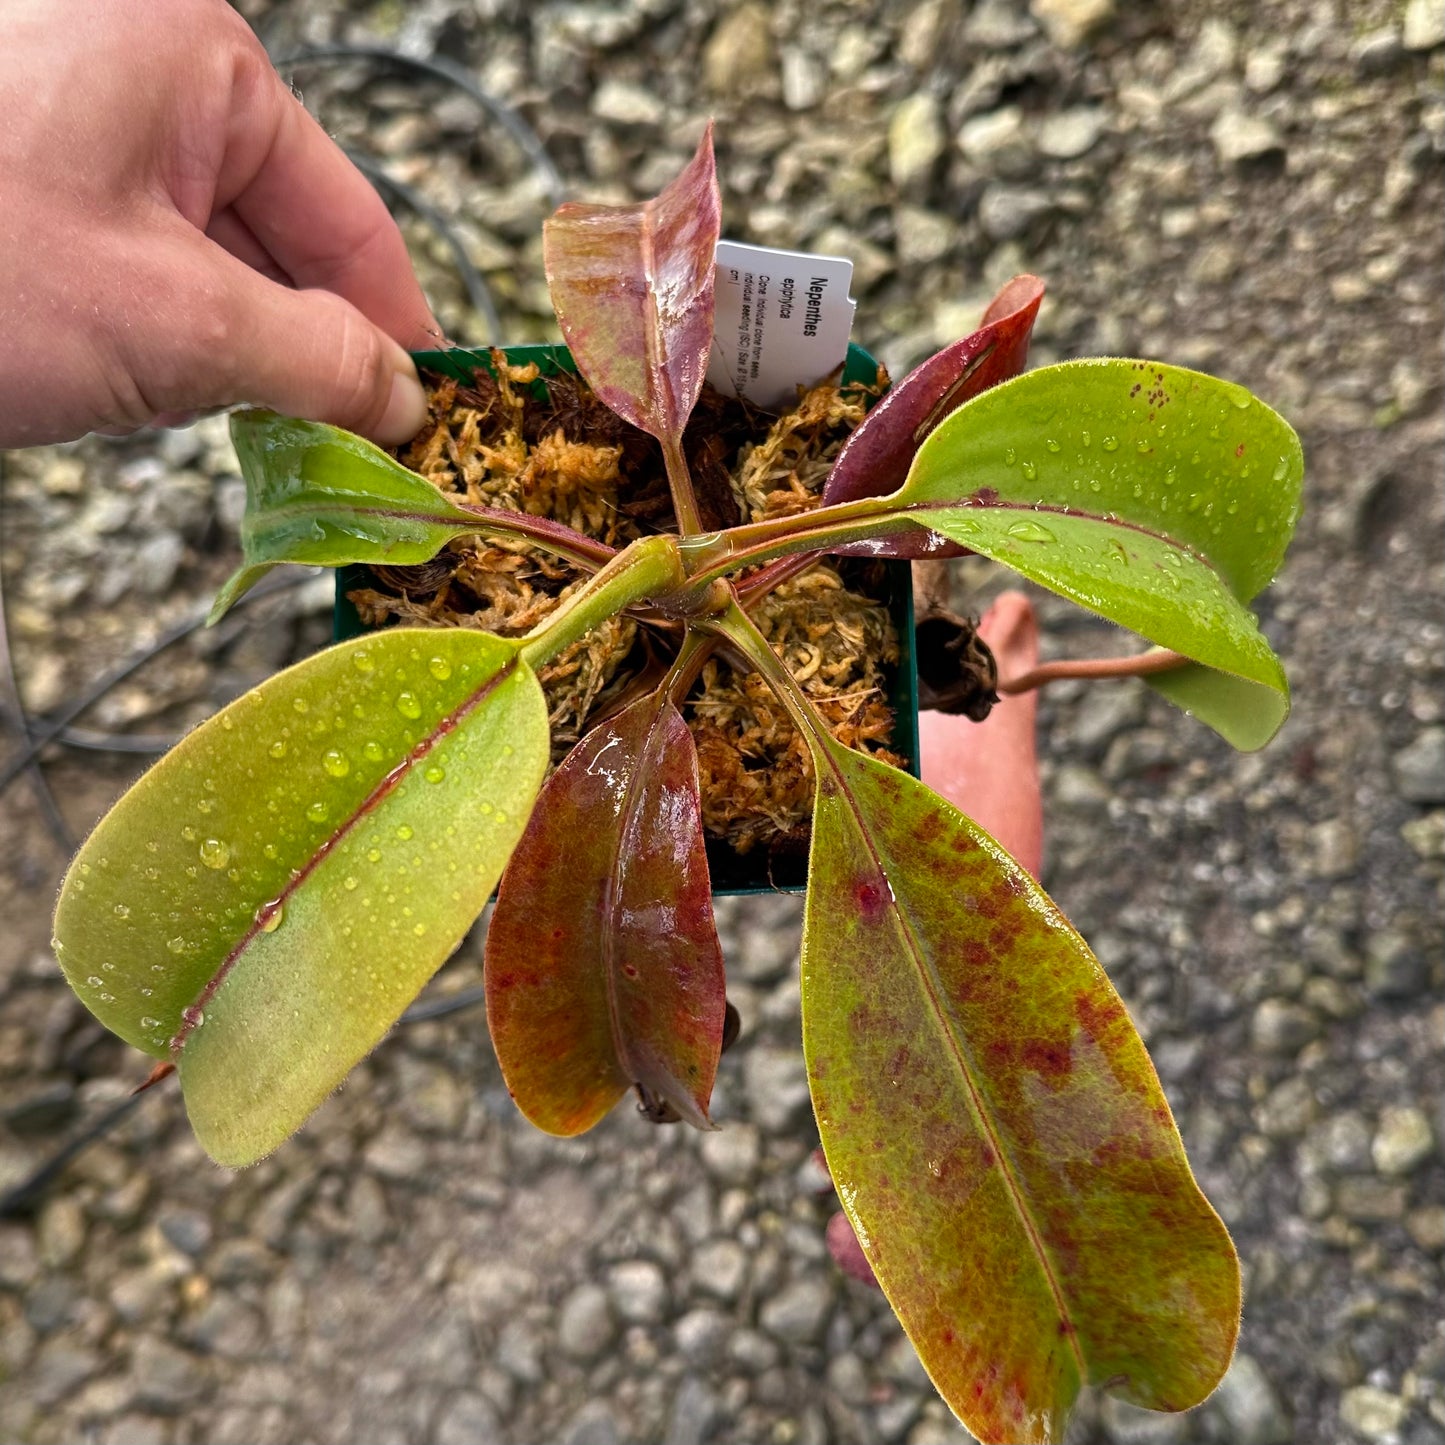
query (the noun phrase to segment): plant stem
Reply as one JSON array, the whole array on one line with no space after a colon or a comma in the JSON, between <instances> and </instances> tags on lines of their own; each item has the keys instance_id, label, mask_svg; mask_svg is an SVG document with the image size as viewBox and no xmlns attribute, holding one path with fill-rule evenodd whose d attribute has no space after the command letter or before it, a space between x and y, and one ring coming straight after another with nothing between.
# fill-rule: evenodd
<instances>
[{"instance_id":1,"label":"plant stem","mask_svg":"<svg viewBox=\"0 0 1445 1445\"><path fill-rule=\"evenodd\" d=\"M681 436L663 436L661 441L673 506L680 533L684 537L698 536L702 531L701 518L681 443Z\"/></svg>"},{"instance_id":2,"label":"plant stem","mask_svg":"<svg viewBox=\"0 0 1445 1445\"><path fill-rule=\"evenodd\" d=\"M522 640L521 659L536 670L607 618L645 599L682 587L685 579L680 562L676 537L657 535L637 540L617 556Z\"/></svg>"},{"instance_id":3,"label":"plant stem","mask_svg":"<svg viewBox=\"0 0 1445 1445\"><path fill-rule=\"evenodd\" d=\"M474 518L476 535L498 535L529 542L593 573L604 567L618 554L616 549L550 519L504 509L477 506L461 503L456 507Z\"/></svg>"},{"instance_id":4,"label":"plant stem","mask_svg":"<svg viewBox=\"0 0 1445 1445\"><path fill-rule=\"evenodd\" d=\"M1189 664L1191 659L1175 652L1161 648L1124 658L1105 658L1055 661L1039 665L1013 678L999 679L995 688L1000 694L1015 695L1040 687L1052 681L1067 679L1090 679L1095 680L1147 675L1172 670Z\"/></svg>"}]
</instances>

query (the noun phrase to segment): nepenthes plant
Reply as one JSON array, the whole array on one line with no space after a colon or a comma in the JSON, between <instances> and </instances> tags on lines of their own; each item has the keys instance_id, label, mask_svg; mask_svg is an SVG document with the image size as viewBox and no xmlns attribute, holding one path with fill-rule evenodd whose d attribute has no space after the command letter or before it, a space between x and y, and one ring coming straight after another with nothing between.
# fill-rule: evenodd
<instances>
[{"instance_id":1,"label":"nepenthes plant","mask_svg":"<svg viewBox=\"0 0 1445 1445\"><path fill-rule=\"evenodd\" d=\"M129 791L87 840L68 872L55 917L55 954L96 1017L179 1079L196 1136L217 1162L240 1167L281 1146L389 1029L499 891L486 945L487 1022L508 1087L526 1117L559 1136L588 1130L635 1087L652 1113L710 1128L709 1102L725 1028L724 962L713 918L695 751L682 706L710 656L763 680L801 737L814 786L801 968L804 1047L818 1131L840 1199L874 1273L945 1400L982 1441L1058 1440L1086 1383L1159 1411L1202 1401L1228 1367L1239 1323L1239 1266L1226 1230L1196 1185L1155 1072L1124 1006L1087 946L1029 874L963 813L906 773L839 738L756 621L767 597L822 554L904 558L980 553L1143 637L1148 683L1240 748L1263 746L1288 713L1287 682L1248 605L1278 570L1298 513L1303 458L1292 429L1240 386L1154 361L1100 359L1022 370L1042 287L1025 276L1003 290L977 331L920 366L876 404L836 454L817 508L720 529L705 526L682 443L711 348L719 206L710 131L685 171L657 198L629 208L566 204L545 227L547 273L564 339L595 398L659 444L674 518L619 549L539 515L460 502L367 442L332 428L250 409L232 419L248 493L244 566L217 601L218 612L279 562L415 566L476 535L564 559L584 577L535 628L511 639L471 627L394 626L343 642L279 674L196 729ZM651 683L590 727L554 770L539 672L610 619L629 616L668 641Z\"/></svg>"}]
</instances>

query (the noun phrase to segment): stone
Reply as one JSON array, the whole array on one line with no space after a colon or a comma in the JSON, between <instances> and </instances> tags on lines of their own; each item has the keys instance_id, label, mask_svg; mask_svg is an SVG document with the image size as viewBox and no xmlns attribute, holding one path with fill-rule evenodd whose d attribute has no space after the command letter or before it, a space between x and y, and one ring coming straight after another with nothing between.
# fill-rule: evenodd
<instances>
[{"instance_id":1,"label":"stone","mask_svg":"<svg viewBox=\"0 0 1445 1445\"><path fill-rule=\"evenodd\" d=\"M1427 960L1412 936L1402 930L1391 929L1371 936L1367 941L1364 977L1365 992L1372 998L1385 1000L1413 998L1425 989L1428 978Z\"/></svg>"},{"instance_id":2,"label":"stone","mask_svg":"<svg viewBox=\"0 0 1445 1445\"><path fill-rule=\"evenodd\" d=\"M1408 1174L1428 1159L1434 1150L1434 1140L1429 1120L1422 1110L1413 1106L1392 1106L1382 1110L1378 1129L1372 1143L1372 1155L1377 1171L1382 1174L1396 1176Z\"/></svg>"},{"instance_id":3,"label":"stone","mask_svg":"<svg viewBox=\"0 0 1445 1445\"><path fill-rule=\"evenodd\" d=\"M180 1415L199 1403L211 1391L211 1376L204 1363L195 1356L153 1336L143 1335L137 1340L132 1355L131 1370L138 1382L138 1404L159 1414Z\"/></svg>"},{"instance_id":4,"label":"stone","mask_svg":"<svg viewBox=\"0 0 1445 1445\"><path fill-rule=\"evenodd\" d=\"M759 1325L769 1334L787 1344L807 1344L815 1341L820 1337L833 1301L832 1282L825 1277L808 1276L794 1281L777 1294L763 1303L759 1313Z\"/></svg>"},{"instance_id":5,"label":"stone","mask_svg":"<svg viewBox=\"0 0 1445 1445\"><path fill-rule=\"evenodd\" d=\"M619 1445L619 1436L616 1423L609 1408L602 1401L591 1401L578 1410L569 1422L561 1445Z\"/></svg>"},{"instance_id":6,"label":"stone","mask_svg":"<svg viewBox=\"0 0 1445 1445\"><path fill-rule=\"evenodd\" d=\"M743 1329L734 1333L728 1341L728 1358L740 1368L756 1375L774 1367L779 1359L779 1349L777 1344L759 1331L752 1329Z\"/></svg>"},{"instance_id":7,"label":"stone","mask_svg":"<svg viewBox=\"0 0 1445 1445\"><path fill-rule=\"evenodd\" d=\"M1189 1437L1191 1426L1189 1418L1181 1414L1165 1414L1132 1406L1112 1396L1105 1396L1100 1407L1101 1422L1112 1445L1178 1445Z\"/></svg>"},{"instance_id":8,"label":"stone","mask_svg":"<svg viewBox=\"0 0 1445 1445\"><path fill-rule=\"evenodd\" d=\"M1052 113L1044 118L1038 129L1036 143L1039 151L1045 156L1060 160L1078 159L1092 149L1106 130L1108 123L1107 113L1101 108L1089 107L1077 107L1068 110Z\"/></svg>"},{"instance_id":9,"label":"stone","mask_svg":"<svg viewBox=\"0 0 1445 1445\"><path fill-rule=\"evenodd\" d=\"M1404 57L1404 49L1401 31L1395 25L1387 25L1368 31L1362 35L1350 46L1350 58L1358 74L1368 77L1385 74L1396 67Z\"/></svg>"},{"instance_id":10,"label":"stone","mask_svg":"<svg viewBox=\"0 0 1445 1445\"><path fill-rule=\"evenodd\" d=\"M1060 48L1071 49L1079 46L1109 22L1115 14L1114 0L1031 0L1029 8L1034 17L1043 25L1051 41Z\"/></svg>"},{"instance_id":11,"label":"stone","mask_svg":"<svg viewBox=\"0 0 1445 1445\"><path fill-rule=\"evenodd\" d=\"M265 1331L260 1314L228 1292L218 1292L211 1295L195 1316L186 1321L179 1334L187 1345L201 1352L231 1359L243 1359L253 1354L264 1341Z\"/></svg>"},{"instance_id":12,"label":"stone","mask_svg":"<svg viewBox=\"0 0 1445 1445\"><path fill-rule=\"evenodd\" d=\"M719 1404L703 1382L693 1375L687 1375L679 1384L673 1401L663 1445L702 1445L703 1441L712 1437L712 1428Z\"/></svg>"},{"instance_id":13,"label":"stone","mask_svg":"<svg viewBox=\"0 0 1445 1445\"><path fill-rule=\"evenodd\" d=\"M1423 859L1445 859L1445 809L1437 809L1410 821L1400 827L1400 836L1415 855Z\"/></svg>"},{"instance_id":14,"label":"stone","mask_svg":"<svg viewBox=\"0 0 1445 1445\"><path fill-rule=\"evenodd\" d=\"M592 112L600 120L623 126L651 126L660 124L667 115L666 106L655 90L609 77L599 85L592 102Z\"/></svg>"},{"instance_id":15,"label":"stone","mask_svg":"<svg viewBox=\"0 0 1445 1445\"><path fill-rule=\"evenodd\" d=\"M1069 725L1069 737L1077 748L1092 755L1101 754L1116 735L1142 722L1144 714L1144 685L1134 681L1124 681L1090 688L1076 707Z\"/></svg>"},{"instance_id":16,"label":"stone","mask_svg":"<svg viewBox=\"0 0 1445 1445\"><path fill-rule=\"evenodd\" d=\"M673 1328L674 1341L679 1354L688 1362L699 1367L706 1367L718 1357L729 1335L729 1320L718 1309L698 1308L689 1311L679 1318Z\"/></svg>"},{"instance_id":17,"label":"stone","mask_svg":"<svg viewBox=\"0 0 1445 1445\"><path fill-rule=\"evenodd\" d=\"M748 1263L748 1253L733 1239L717 1239L704 1244L695 1254L692 1261L692 1275L699 1291L726 1302L732 1302L738 1298L746 1278Z\"/></svg>"},{"instance_id":18,"label":"stone","mask_svg":"<svg viewBox=\"0 0 1445 1445\"><path fill-rule=\"evenodd\" d=\"M656 1324L666 1313L669 1292L665 1275L659 1265L647 1260L627 1260L614 1265L607 1273L608 1287L614 1310L623 1322L631 1324Z\"/></svg>"},{"instance_id":19,"label":"stone","mask_svg":"<svg viewBox=\"0 0 1445 1445\"><path fill-rule=\"evenodd\" d=\"M86 1216L78 1200L68 1195L61 1195L46 1203L38 1222L38 1238L41 1258L51 1269L62 1269L76 1259L84 1248L87 1232Z\"/></svg>"},{"instance_id":20,"label":"stone","mask_svg":"<svg viewBox=\"0 0 1445 1445\"><path fill-rule=\"evenodd\" d=\"M1358 863L1360 840L1357 830L1342 818L1331 818L1314 825L1309 831L1314 857L1314 870L1317 876L1329 880L1344 878L1353 873Z\"/></svg>"},{"instance_id":21,"label":"stone","mask_svg":"<svg viewBox=\"0 0 1445 1445\"><path fill-rule=\"evenodd\" d=\"M1268 1137L1278 1139L1294 1137L1303 1133L1313 1121L1319 1110L1311 1083L1303 1076L1293 1076L1277 1085L1255 1110L1256 1122L1261 1132Z\"/></svg>"},{"instance_id":22,"label":"stone","mask_svg":"<svg viewBox=\"0 0 1445 1445\"><path fill-rule=\"evenodd\" d=\"M963 26L963 38L970 45L989 50L1008 50L1032 38L1038 33L1038 24L1020 9L1013 0L982 0L970 12Z\"/></svg>"},{"instance_id":23,"label":"stone","mask_svg":"<svg viewBox=\"0 0 1445 1445\"><path fill-rule=\"evenodd\" d=\"M1027 178L1036 167L1035 149L1024 123L1023 111L1015 105L971 117L958 129L957 144L964 157L985 173L1015 180Z\"/></svg>"},{"instance_id":24,"label":"stone","mask_svg":"<svg viewBox=\"0 0 1445 1445\"><path fill-rule=\"evenodd\" d=\"M421 1183L429 1173L426 1143L407 1130L395 1124L387 1126L367 1144L362 1157L367 1168L380 1177L394 1181Z\"/></svg>"},{"instance_id":25,"label":"stone","mask_svg":"<svg viewBox=\"0 0 1445 1445\"><path fill-rule=\"evenodd\" d=\"M190 1209L168 1208L161 1211L157 1218L157 1225L164 1238L176 1249L188 1257L197 1258L204 1254L212 1239L212 1226L209 1217L200 1211Z\"/></svg>"},{"instance_id":26,"label":"stone","mask_svg":"<svg viewBox=\"0 0 1445 1445\"><path fill-rule=\"evenodd\" d=\"M139 591L157 597L171 590L185 552L185 543L179 535L171 531L159 531L144 539L136 548L133 555L133 571Z\"/></svg>"},{"instance_id":27,"label":"stone","mask_svg":"<svg viewBox=\"0 0 1445 1445\"><path fill-rule=\"evenodd\" d=\"M1332 1173L1362 1172L1370 1167L1372 1133L1363 1116L1355 1110L1342 1110L1333 1114L1310 1131L1303 1147L1302 1161L1310 1171L1322 1171Z\"/></svg>"},{"instance_id":28,"label":"stone","mask_svg":"<svg viewBox=\"0 0 1445 1445\"><path fill-rule=\"evenodd\" d=\"M1055 212L1056 204L1052 196L1044 191L999 183L989 183L979 200L978 217L984 231L993 241L1007 241L1019 239L1038 222Z\"/></svg>"},{"instance_id":29,"label":"stone","mask_svg":"<svg viewBox=\"0 0 1445 1445\"><path fill-rule=\"evenodd\" d=\"M590 1282L574 1289L561 1304L558 1323L558 1342L561 1349L572 1358L585 1361L596 1358L615 1339L615 1322L606 1290Z\"/></svg>"},{"instance_id":30,"label":"stone","mask_svg":"<svg viewBox=\"0 0 1445 1445\"><path fill-rule=\"evenodd\" d=\"M1417 1246L1428 1253L1438 1254L1445 1251L1445 1205L1430 1204L1411 1211L1406 1217L1405 1226L1411 1238Z\"/></svg>"},{"instance_id":31,"label":"stone","mask_svg":"<svg viewBox=\"0 0 1445 1445\"><path fill-rule=\"evenodd\" d=\"M811 52L799 46L784 46L780 53L781 88L783 103L789 110L797 112L812 109L823 98L827 84L827 74L824 66Z\"/></svg>"},{"instance_id":32,"label":"stone","mask_svg":"<svg viewBox=\"0 0 1445 1445\"><path fill-rule=\"evenodd\" d=\"M765 90L776 84L775 51L768 10L760 4L746 3L724 16L705 45L702 55L702 73L707 89L716 94L741 96Z\"/></svg>"},{"instance_id":33,"label":"stone","mask_svg":"<svg viewBox=\"0 0 1445 1445\"><path fill-rule=\"evenodd\" d=\"M1273 1387L1256 1360L1250 1355L1241 1351L1236 1354L1213 1398L1213 1403L1230 1427L1232 1445L1287 1445L1294 1437L1292 1427Z\"/></svg>"},{"instance_id":34,"label":"stone","mask_svg":"<svg viewBox=\"0 0 1445 1445\"><path fill-rule=\"evenodd\" d=\"M905 265L925 267L940 261L952 251L959 237L959 226L948 216L916 206L900 204L894 211L894 232L899 260Z\"/></svg>"},{"instance_id":35,"label":"stone","mask_svg":"<svg viewBox=\"0 0 1445 1445\"><path fill-rule=\"evenodd\" d=\"M1392 758L1392 770L1397 792L1406 801L1419 804L1445 804L1445 727L1433 726L1424 730Z\"/></svg>"},{"instance_id":36,"label":"stone","mask_svg":"<svg viewBox=\"0 0 1445 1445\"><path fill-rule=\"evenodd\" d=\"M809 1106L809 1093L806 1069L801 1050L796 1046L785 1048L757 1045L746 1055L743 1066L744 1082L751 1119L770 1133L783 1133L806 1116Z\"/></svg>"},{"instance_id":37,"label":"stone","mask_svg":"<svg viewBox=\"0 0 1445 1445\"><path fill-rule=\"evenodd\" d=\"M1056 770L1050 786L1050 800L1060 807L1087 813L1099 813L1106 809L1113 792L1095 770L1081 764L1065 763Z\"/></svg>"},{"instance_id":38,"label":"stone","mask_svg":"<svg viewBox=\"0 0 1445 1445\"><path fill-rule=\"evenodd\" d=\"M721 1129L702 1135L699 1150L704 1165L714 1177L725 1183L740 1184L750 1182L758 1166L761 1151L760 1134L756 1125L747 1123L730 1123Z\"/></svg>"},{"instance_id":39,"label":"stone","mask_svg":"<svg viewBox=\"0 0 1445 1445\"><path fill-rule=\"evenodd\" d=\"M437 1421L432 1437L438 1445L502 1445L505 1439L495 1407L481 1394L465 1390L451 1397Z\"/></svg>"},{"instance_id":40,"label":"stone","mask_svg":"<svg viewBox=\"0 0 1445 1445\"><path fill-rule=\"evenodd\" d=\"M540 1356L540 1344L534 1332L521 1320L513 1319L503 1326L493 1354L494 1363L509 1375L526 1385L538 1385L544 1377Z\"/></svg>"},{"instance_id":41,"label":"stone","mask_svg":"<svg viewBox=\"0 0 1445 1445\"><path fill-rule=\"evenodd\" d=\"M60 1339L43 1347L25 1376L26 1389L38 1405L45 1407L56 1405L71 1396L80 1386L100 1371L102 1361L94 1351Z\"/></svg>"},{"instance_id":42,"label":"stone","mask_svg":"<svg viewBox=\"0 0 1445 1445\"><path fill-rule=\"evenodd\" d=\"M1408 1197L1408 1185L1401 1181L1383 1179L1373 1176L1347 1176L1339 1181L1334 1191L1334 1205L1339 1214L1357 1223L1384 1223L1400 1220L1404 1215Z\"/></svg>"},{"instance_id":43,"label":"stone","mask_svg":"<svg viewBox=\"0 0 1445 1445\"><path fill-rule=\"evenodd\" d=\"M919 92L902 99L895 109L889 123L887 138L890 177L899 191L908 192L925 186L945 149L947 141L938 100L931 93Z\"/></svg>"},{"instance_id":44,"label":"stone","mask_svg":"<svg viewBox=\"0 0 1445 1445\"><path fill-rule=\"evenodd\" d=\"M1272 123L1262 118L1250 116L1234 108L1227 108L1219 114L1210 129L1210 137L1221 162L1227 166L1239 168L1283 156L1285 148L1282 137Z\"/></svg>"},{"instance_id":45,"label":"stone","mask_svg":"<svg viewBox=\"0 0 1445 1445\"><path fill-rule=\"evenodd\" d=\"M77 1109L76 1089L69 1081L58 1081L29 1091L0 1109L0 1121L13 1133L21 1137L53 1136L68 1125L74 1117ZM44 712L62 700L63 693L59 691L47 705L43 699L37 700L28 684L25 689L26 706L33 712Z\"/></svg>"},{"instance_id":46,"label":"stone","mask_svg":"<svg viewBox=\"0 0 1445 1445\"><path fill-rule=\"evenodd\" d=\"M1426 51L1445 44L1445 0L1409 0L1404 12L1402 30L1402 42L1406 49L1413 51Z\"/></svg>"},{"instance_id":47,"label":"stone","mask_svg":"<svg viewBox=\"0 0 1445 1445\"><path fill-rule=\"evenodd\" d=\"M1255 1046L1265 1052L1277 1054L1292 1054L1319 1035L1320 1022L1313 1012L1290 1000L1270 998L1264 1000L1257 1006L1251 1024L1251 1037Z\"/></svg>"},{"instance_id":48,"label":"stone","mask_svg":"<svg viewBox=\"0 0 1445 1445\"><path fill-rule=\"evenodd\" d=\"M1344 1391L1340 1400L1340 1420L1357 1435L1368 1440L1379 1440L1391 1435L1400 1425L1408 1412L1408 1404L1400 1397L1372 1385L1358 1385Z\"/></svg>"},{"instance_id":49,"label":"stone","mask_svg":"<svg viewBox=\"0 0 1445 1445\"><path fill-rule=\"evenodd\" d=\"M0 1290L23 1291L38 1277L41 1268L33 1230L0 1220Z\"/></svg>"}]
</instances>

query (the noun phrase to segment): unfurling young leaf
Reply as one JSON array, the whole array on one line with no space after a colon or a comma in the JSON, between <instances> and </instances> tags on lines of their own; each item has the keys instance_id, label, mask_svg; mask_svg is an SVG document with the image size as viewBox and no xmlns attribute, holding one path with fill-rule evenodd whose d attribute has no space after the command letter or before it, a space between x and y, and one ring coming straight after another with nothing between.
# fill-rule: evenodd
<instances>
[{"instance_id":1,"label":"unfurling young leaf","mask_svg":"<svg viewBox=\"0 0 1445 1445\"><path fill-rule=\"evenodd\" d=\"M55 919L57 958L82 999L107 1027L155 1058L176 1061L194 1131L213 1159L232 1166L254 1162L286 1139L382 1037L476 919L520 833L546 768L549 733L541 690L515 644L474 631L399 629L337 645L277 675L196 729L135 785L97 826L68 871Z\"/></svg>"},{"instance_id":2,"label":"unfurling young leaf","mask_svg":"<svg viewBox=\"0 0 1445 1445\"><path fill-rule=\"evenodd\" d=\"M489 1028L507 1085L520 1109L536 1126L556 1135L577 1135L596 1124L632 1085L699 1128L709 1127L708 1104L722 1044L725 1006L723 960L714 922L702 829L696 754L690 730L663 688L592 729L548 781L503 879L487 940L486 985Z\"/></svg>"},{"instance_id":3,"label":"unfurling young leaf","mask_svg":"<svg viewBox=\"0 0 1445 1445\"><path fill-rule=\"evenodd\" d=\"M954 410L983 391L1020 373L1026 365L1030 335L1044 292L1044 282L1032 275L1019 275L1004 286L986 310L978 330L927 359L889 390L844 444L830 472L822 495L825 505L887 494L898 488L927 436ZM968 550L911 532L865 548L868 554L912 558L960 555Z\"/></svg>"},{"instance_id":4,"label":"unfurling young leaf","mask_svg":"<svg viewBox=\"0 0 1445 1445\"><path fill-rule=\"evenodd\" d=\"M526 538L593 568L605 564L613 550L556 522L495 509L459 506L445 498L433 485L366 440L330 425L285 417L260 409L246 409L232 415L231 433L247 488L247 505L240 532L245 562L217 597L209 618L214 623L271 568L282 563L335 566L357 563L413 564L430 560L451 538L479 533Z\"/></svg>"},{"instance_id":5,"label":"unfurling young leaf","mask_svg":"<svg viewBox=\"0 0 1445 1445\"><path fill-rule=\"evenodd\" d=\"M830 1171L869 1264L945 1400L982 1442L1059 1441L1080 1385L1108 1386L1129 1402L1157 1410L1187 1409L1211 1392L1229 1363L1239 1322L1240 1272L1228 1234L1195 1184L1156 1075L1126 1010L1086 946L1029 876L976 826L912 778L820 737L814 739L818 779L802 957L804 1044L816 1116Z\"/></svg>"},{"instance_id":6,"label":"unfurling young leaf","mask_svg":"<svg viewBox=\"0 0 1445 1445\"><path fill-rule=\"evenodd\" d=\"M551 296L563 335L581 372L599 398L617 414L661 441L680 527L686 534L699 531L697 511L681 450L681 435L700 393L713 340L715 253L721 224L710 124L689 165L657 198L630 207L566 203L544 224L544 259Z\"/></svg>"}]
</instances>

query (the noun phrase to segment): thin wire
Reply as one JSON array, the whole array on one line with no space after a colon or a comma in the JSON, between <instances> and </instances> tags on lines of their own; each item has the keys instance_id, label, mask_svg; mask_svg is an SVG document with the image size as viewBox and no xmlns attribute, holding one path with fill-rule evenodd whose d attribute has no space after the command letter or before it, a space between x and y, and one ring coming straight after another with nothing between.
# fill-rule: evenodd
<instances>
[{"instance_id":1,"label":"thin wire","mask_svg":"<svg viewBox=\"0 0 1445 1445\"><path fill-rule=\"evenodd\" d=\"M59 738L86 710L164 650L205 626L207 610L203 609L190 618L174 625L158 637L155 642L102 676L79 697L66 704L58 714L36 727L27 745L0 766L0 795L4 792L19 774L26 771L48 745ZM240 599L240 605L256 601L313 580L317 574L312 568L302 572L267 578Z\"/></svg>"},{"instance_id":2,"label":"thin wire","mask_svg":"<svg viewBox=\"0 0 1445 1445\"><path fill-rule=\"evenodd\" d=\"M424 74L444 81L462 90L499 121L543 180L549 202L554 209L565 199L565 187L560 174L537 133L518 111L483 88L465 68L443 56L424 58L408 56L386 47L356 44L314 44L296 48L271 58L278 69L284 66L363 60Z\"/></svg>"}]
</instances>

